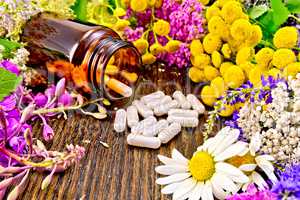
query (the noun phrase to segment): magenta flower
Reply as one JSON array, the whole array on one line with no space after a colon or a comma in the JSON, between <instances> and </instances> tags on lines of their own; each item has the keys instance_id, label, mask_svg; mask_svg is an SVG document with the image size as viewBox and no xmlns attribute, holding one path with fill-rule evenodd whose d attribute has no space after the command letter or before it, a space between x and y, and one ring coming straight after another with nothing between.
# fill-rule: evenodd
<instances>
[{"instance_id":1,"label":"magenta flower","mask_svg":"<svg viewBox=\"0 0 300 200\"><path fill-rule=\"evenodd\" d=\"M277 200L277 195L269 190L266 189L266 190L259 191L254 185L255 184L250 184L247 189L247 191L243 193L237 194L227 197L227 200Z\"/></svg>"},{"instance_id":2,"label":"magenta flower","mask_svg":"<svg viewBox=\"0 0 300 200\"><path fill-rule=\"evenodd\" d=\"M41 93L38 93L38 94L34 96L34 101L37 107L41 107L45 106L48 100L47 96Z\"/></svg>"},{"instance_id":3,"label":"magenta flower","mask_svg":"<svg viewBox=\"0 0 300 200\"><path fill-rule=\"evenodd\" d=\"M18 66L7 60L3 60L5 61L0 62L0 67L1 67L17 75L17 77L20 73L20 71L18 67Z\"/></svg>"},{"instance_id":4,"label":"magenta flower","mask_svg":"<svg viewBox=\"0 0 300 200\"><path fill-rule=\"evenodd\" d=\"M73 97L67 92L66 92L58 98L58 102L57 105L60 106L71 106L73 103Z\"/></svg>"}]
</instances>

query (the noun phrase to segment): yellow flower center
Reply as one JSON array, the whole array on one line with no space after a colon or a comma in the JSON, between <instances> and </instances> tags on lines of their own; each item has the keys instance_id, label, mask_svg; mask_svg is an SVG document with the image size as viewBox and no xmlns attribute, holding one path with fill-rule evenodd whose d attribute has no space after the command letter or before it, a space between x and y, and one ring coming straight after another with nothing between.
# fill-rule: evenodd
<instances>
[{"instance_id":1,"label":"yellow flower center","mask_svg":"<svg viewBox=\"0 0 300 200\"><path fill-rule=\"evenodd\" d=\"M198 181L204 181L210 179L213 175L215 171L215 163L212 156L206 152L202 151L199 151L193 156L189 163L189 169L194 179L195 179Z\"/></svg>"}]
</instances>

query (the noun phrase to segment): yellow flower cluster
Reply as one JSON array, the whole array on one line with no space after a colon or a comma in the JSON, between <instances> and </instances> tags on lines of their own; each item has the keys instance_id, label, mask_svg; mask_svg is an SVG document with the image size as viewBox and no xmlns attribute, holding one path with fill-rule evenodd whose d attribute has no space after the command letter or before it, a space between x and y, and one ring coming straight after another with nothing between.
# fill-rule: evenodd
<instances>
[{"instance_id":1,"label":"yellow flower cluster","mask_svg":"<svg viewBox=\"0 0 300 200\"><path fill-rule=\"evenodd\" d=\"M243 7L238 1L230 0L218 0L206 10L206 18L208 22L208 34L204 36L202 42L199 40L192 41L190 46L192 67L189 70L189 77L194 82L210 82L210 84L203 87L200 95L202 100L206 105L211 106L230 88L234 89L240 87L246 80L250 80L255 86L260 86L261 82L261 76L265 75L278 76L295 76L300 70L300 62L296 62L296 57L294 53L290 48L294 47L297 44L298 34L294 27L284 27L278 30L274 36L273 43L279 49L275 50L265 47L256 52L254 48L262 39L262 31L259 25L251 24L248 17L243 11ZM227 105L224 110L220 112L220 116L230 116L235 109L239 109L240 105L236 106Z\"/></svg>"}]
</instances>

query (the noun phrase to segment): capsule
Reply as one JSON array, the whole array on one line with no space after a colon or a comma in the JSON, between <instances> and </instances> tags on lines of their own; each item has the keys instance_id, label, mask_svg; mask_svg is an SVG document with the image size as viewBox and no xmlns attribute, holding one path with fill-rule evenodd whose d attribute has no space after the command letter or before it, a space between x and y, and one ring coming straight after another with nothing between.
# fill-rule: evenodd
<instances>
[{"instance_id":1,"label":"capsule","mask_svg":"<svg viewBox=\"0 0 300 200\"><path fill-rule=\"evenodd\" d=\"M179 105L177 101L176 100L172 100L172 101L166 104L163 104L155 108L154 109L154 114L157 116L161 116L167 114L169 110L173 108L177 108Z\"/></svg>"},{"instance_id":2,"label":"capsule","mask_svg":"<svg viewBox=\"0 0 300 200\"><path fill-rule=\"evenodd\" d=\"M146 129L153 126L155 123L156 125L157 119L153 116L149 116L149 117L141 121L135 126L134 125L131 129L131 132L134 134L142 134L144 131Z\"/></svg>"},{"instance_id":3,"label":"capsule","mask_svg":"<svg viewBox=\"0 0 300 200\"><path fill-rule=\"evenodd\" d=\"M159 106L165 104L166 104L172 101L172 98L169 96L163 96L162 98L156 99L155 99L147 104L148 107L152 109L154 109Z\"/></svg>"},{"instance_id":4,"label":"capsule","mask_svg":"<svg viewBox=\"0 0 300 200\"><path fill-rule=\"evenodd\" d=\"M160 120L155 124L154 125L149 127L145 129L144 128L143 135L150 137L156 136L158 133L167 128L169 124L167 120L163 119L161 120Z\"/></svg>"},{"instance_id":5,"label":"capsule","mask_svg":"<svg viewBox=\"0 0 300 200\"><path fill-rule=\"evenodd\" d=\"M128 97L132 96L133 93L132 88L131 88L125 84L116 79L112 78L110 78L110 77L106 75L105 78L105 83L108 88L121 95L124 97Z\"/></svg>"},{"instance_id":6,"label":"capsule","mask_svg":"<svg viewBox=\"0 0 300 200\"><path fill-rule=\"evenodd\" d=\"M136 106L137 109L139 114L144 118L146 118L150 116L153 116L153 111L143 103L140 101L136 100L131 103L135 106Z\"/></svg>"},{"instance_id":7,"label":"capsule","mask_svg":"<svg viewBox=\"0 0 300 200\"><path fill-rule=\"evenodd\" d=\"M116 111L116 114L114 124L114 130L119 133L122 132L124 132L126 128L126 111L124 109L120 109Z\"/></svg>"},{"instance_id":8,"label":"capsule","mask_svg":"<svg viewBox=\"0 0 300 200\"><path fill-rule=\"evenodd\" d=\"M137 108L134 106L132 105L128 107L127 110L127 123L130 128L132 128L132 127L137 125L139 121L139 118Z\"/></svg>"},{"instance_id":9,"label":"capsule","mask_svg":"<svg viewBox=\"0 0 300 200\"><path fill-rule=\"evenodd\" d=\"M180 124L175 122L176 123L173 123L165 129L158 134L158 137L163 144L167 143L177 135L181 130L181 126Z\"/></svg>"},{"instance_id":10,"label":"capsule","mask_svg":"<svg viewBox=\"0 0 300 200\"><path fill-rule=\"evenodd\" d=\"M167 119L169 123L174 123L174 122L178 123L183 127L197 127L199 123L199 122L198 118L190 117L180 117L172 116L168 116L168 118Z\"/></svg>"},{"instance_id":11,"label":"capsule","mask_svg":"<svg viewBox=\"0 0 300 200\"><path fill-rule=\"evenodd\" d=\"M189 117L198 118L199 115L197 111L195 110L178 109L177 109L172 109L168 111L168 115L170 116L183 117Z\"/></svg>"},{"instance_id":12,"label":"capsule","mask_svg":"<svg viewBox=\"0 0 300 200\"><path fill-rule=\"evenodd\" d=\"M164 96L165 96L164 92L160 91L155 91L157 92L154 92L150 94L146 95L141 98L141 101L146 104L151 102L152 101L156 99L160 99Z\"/></svg>"},{"instance_id":13,"label":"capsule","mask_svg":"<svg viewBox=\"0 0 300 200\"><path fill-rule=\"evenodd\" d=\"M184 95L181 91L175 91L173 94L173 98L178 101L179 104L181 108L186 109L190 109L191 107L191 105L189 101L187 101L186 97Z\"/></svg>"},{"instance_id":14,"label":"capsule","mask_svg":"<svg viewBox=\"0 0 300 200\"><path fill-rule=\"evenodd\" d=\"M127 143L130 145L140 147L144 147L148 148L155 149L159 148L161 145L161 140L157 137L149 137L141 135L133 134L132 133L127 136Z\"/></svg>"},{"instance_id":15,"label":"capsule","mask_svg":"<svg viewBox=\"0 0 300 200\"><path fill-rule=\"evenodd\" d=\"M188 101L189 101L191 105L194 110L198 111L199 114L203 114L205 112L205 108L204 106L195 95L191 94L188 94L186 98L187 100Z\"/></svg>"}]
</instances>

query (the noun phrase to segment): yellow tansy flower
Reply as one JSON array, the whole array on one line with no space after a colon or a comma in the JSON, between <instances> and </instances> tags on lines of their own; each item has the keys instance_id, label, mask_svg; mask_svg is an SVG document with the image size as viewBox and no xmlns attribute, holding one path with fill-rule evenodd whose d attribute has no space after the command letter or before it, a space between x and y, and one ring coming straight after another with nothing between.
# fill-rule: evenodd
<instances>
[{"instance_id":1,"label":"yellow tansy flower","mask_svg":"<svg viewBox=\"0 0 300 200\"><path fill-rule=\"evenodd\" d=\"M281 77L281 71L280 70L276 68L273 68L268 71L268 75L273 77L276 78Z\"/></svg>"},{"instance_id":2,"label":"yellow tansy flower","mask_svg":"<svg viewBox=\"0 0 300 200\"><path fill-rule=\"evenodd\" d=\"M146 10L147 6L147 0L130 0L130 6L133 11L140 12L144 12L142 11Z\"/></svg>"},{"instance_id":3,"label":"yellow tansy flower","mask_svg":"<svg viewBox=\"0 0 300 200\"><path fill-rule=\"evenodd\" d=\"M217 70L216 68L209 65L208 65L204 67L204 74L206 79L210 81L217 77L219 74L218 68Z\"/></svg>"},{"instance_id":4,"label":"yellow tansy flower","mask_svg":"<svg viewBox=\"0 0 300 200\"><path fill-rule=\"evenodd\" d=\"M298 37L298 31L295 27L289 26L285 27L283 27L278 30L277 31L274 36L273 39L273 44L274 42L275 47L280 48L292 48L297 45Z\"/></svg>"},{"instance_id":5,"label":"yellow tansy flower","mask_svg":"<svg viewBox=\"0 0 300 200\"><path fill-rule=\"evenodd\" d=\"M223 61L223 57L222 56L218 51L214 51L211 56L213 65L218 68L219 68Z\"/></svg>"},{"instance_id":6,"label":"yellow tansy flower","mask_svg":"<svg viewBox=\"0 0 300 200\"><path fill-rule=\"evenodd\" d=\"M188 74L190 79L194 82L197 83L201 82L206 81L204 73L204 71L199 69L200 68L195 67L191 67L189 70Z\"/></svg>"},{"instance_id":7,"label":"yellow tansy flower","mask_svg":"<svg viewBox=\"0 0 300 200\"><path fill-rule=\"evenodd\" d=\"M284 77L287 78L290 76L292 76L292 78L295 78L296 76L300 71L300 62L296 62L292 63L288 65L284 68L283 73Z\"/></svg>"},{"instance_id":8,"label":"yellow tansy flower","mask_svg":"<svg viewBox=\"0 0 300 200\"><path fill-rule=\"evenodd\" d=\"M170 26L169 22L168 22L164 20L161 19L159 20L158 21L154 23L153 28L153 32L158 35L163 36L167 36L169 34L170 30Z\"/></svg>"},{"instance_id":9,"label":"yellow tansy flower","mask_svg":"<svg viewBox=\"0 0 300 200\"><path fill-rule=\"evenodd\" d=\"M208 7L206 11L206 19L209 20L214 16L219 16L221 15L221 11L217 6L213 5L209 7Z\"/></svg>"},{"instance_id":10,"label":"yellow tansy flower","mask_svg":"<svg viewBox=\"0 0 300 200\"><path fill-rule=\"evenodd\" d=\"M227 104L226 103L221 111L220 110L218 114L223 117L228 117L232 115L235 110L235 106L233 105Z\"/></svg>"},{"instance_id":11,"label":"yellow tansy flower","mask_svg":"<svg viewBox=\"0 0 300 200\"><path fill-rule=\"evenodd\" d=\"M229 1L227 2L226 2L221 11L221 15L225 21L226 23L231 24L236 20L240 18L243 15L243 11L240 3L235 1Z\"/></svg>"},{"instance_id":12,"label":"yellow tansy flower","mask_svg":"<svg viewBox=\"0 0 300 200\"><path fill-rule=\"evenodd\" d=\"M166 50L162 45L158 43L155 43L151 45L149 49L150 49L150 53L154 54L152 55L157 55L166 51Z\"/></svg>"},{"instance_id":13,"label":"yellow tansy flower","mask_svg":"<svg viewBox=\"0 0 300 200\"><path fill-rule=\"evenodd\" d=\"M139 39L133 42L134 46L138 49L141 54L142 54L148 49L149 45L148 41L144 39Z\"/></svg>"},{"instance_id":14,"label":"yellow tansy flower","mask_svg":"<svg viewBox=\"0 0 300 200\"><path fill-rule=\"evenodd\" d=\"M142 60L143 64L152 64L156 61L156 57L152 54L151 53L147 53L143 55L142 56Z\"/></svg>"},{"instance_id":15,"label":"yellow tansy flower","mask_svg":"<svg viewBox=\"0 0 300 200\"><path fill-rule=\"evenodd\" d=\"M261 78L264 74L264 73L261 67L257 66L256 66L250 71L249 75L249 79L252 84L256 87L260 86L261 84Z\"/></svg>"},{"instance_id":16,"label":"yellow tansy flower","mask_svg":"<svg viewBox=\"0 0 300 200\"><path fill-rule=\"evenodd\" d=\"M190 45L190 51L192 56L194 56L204 53L203 46L200 40L196 39L192 41Z\"/></svg>"},{"instance_id":17,"label":"yellow tansy flower","mask_svg":"<svg viewBox=\"0 0 300 200\"><path fill-rule=\"evenodd\" d=\"M165 46L165 50L170 53L172 53L180 49L181 42L178 40L169 40L167 44Z\"/></svg>"},{"instance_id":18,"label":"yellow tansy flower","mask_svg":"<svg viewBox=\"0 0 300 200\"><path fill-rule=\"evenodd\" d=\"M232 66L234 66L234 64L230 62L225 62L221 64L220 68L220 72L223 77L224 77L226 71Z\"/></svg>"},{"instance_id":19,"label":"yellow tansy flower","mask_svg":"<svg viewBox=\"0 0 300 200\"><path fill-rule=\"evenodd\" d=\"M253 47L257 45L262 39L263 36L262 31L260 27L261 26L256 25L252 25L251 27L250 36L247 38L246 43L248 46L252 46Z\"/></svg>"},{"instance_id":20,"label":"yellow tansy flower","mask_svg":"<svg viewBox=\"0 0 300 200\"><path fill-rule=\"evenodd\" d=\"M273 58L274 50L273 50L270 48L266 47L261 49L256 53L255 58L257 64L262 66L264 67L268 67L270 64Z\"/></svg>"},{"instance_id":21,"label":"yellow tansy flower","mask_svg":"<svg viewBox=\"0 0 300 200\"><path fill-rule=\"evenodd\" d=\"M291 49L277 49L273 55L273 57L272 64L276 67L280 69L282 69L287 66L287 65L296 61L296 57L294 53Z\"/></svg>"},{"instance_id":22,"label":"yellow tansy flower","mask_svg":"<svg viewBox=\"0 0 300 200\"><path fill-rule=\"evenodd\" d=\"M224 28L226 28L226 24L224 20L219 16L213 16L208 22L208 29L210 33L212 33L221 37L221 36L224 32Z\"/></svg>"},{"instance_id":23,"label":"yellow tansy flower","mask_svg":"<svg viewBox=\"0 0 300 200\"><path fill-rule=\"evenodd\" d=\"M205 85L207 86L204 86L202 90L200 95L203 102L205 104L209 106L213 106L214 104L217 100L215 97L214 90L211 86Z\"/></svg>"},{"instance_id":24,"label":"yellow tansy flower","mask_svg":"<svg viewBox=\"0 0 300 200\"><path fill-rule=\"evenodd\" d=\"M232 58L231 57L232 52L230 47L228 43L227 43L223 44L223 45L221 49L222 55L223 53L224 58L228 59Z\"/></svg>"},{"instance_id":25,"label":"yellow tansy flower","mask_svg":"<svg viewBox=\"0 0 300 200\"><path fill-rule=\"evenodd\" d=\"M244 41L245 40L250 36L251 32L251 24L248 20L244 19L239 19L234 21L230 29L231 36L236 40L240 41Z\"/></svg>"},{"instance_id":26,"label":"yellow tansy flower","mask_svg":"<svg viewBox=\"0 0 300 200\"><path fill-rule=\"evenodd\" d=\"M198 1L204 5L207 5L210 1L211 0L200 0Z\"/></svg>"},{"instance_id":27,"label":"yellow tansy flower","mask_svg":"<svg viewBox=\"0 0 300 200\"><path fill-rule=\"evenodd\" d=\"M240 68L243 69L244 73L248 76L246 77L249 77L249 74L251 70L255 67L255 65L248 61L249 62L245 62L239 65Z\"/></svg>"},{"instance_id":28,"label":"yellow tansy flower","mask_svg":"<svg viewBox=\"0 0 300 200\"><path fill-rule=\"evenodd\" d=\"M239 87L243 84L245 80L245 76L243 71L240 67L236 66L230 66L226 71L224 75L224 80L225 82L229 87L234 89Z\"/></svg>"},{"instance_id":29,"label":"yellow tansy flower","mask_svg":"<svg viewBox=\"0 0 300 200\"><path fill-rule=\"evenodd\" d=\"M224 95L225 91L226 93L227 87L225 83L223 78L219 76L217 77L212 80L210 86L211 84L211 86L214 90L215 97L218 98L223 95Z\"/></svg>"},{"instance_id":30,"label":"yellow tansy flower","mask_svg":"<svg viewBox=\"0 0 300 200\"><path fill-rule=\"evenodd\" d=\"M209 65L210 63L210 56L206 54L198 54L200 55L193 56L191 57L191 61L192 65L196 67L201 68L203 69L205 65Z\"/></svg>"},{"instance_id":31,"label":"yellow tansy flower","mask_svg":"<svg viewBox=\"0 0 300 200\"><path fill-rule=\"evenodd\" d=\"M253 48L249 47L245 47L241 49L240 49L237 54L236 57L236 64L240 65L241 64L245 62L251 61L254 56L254 52L255 53Z\"/></svg>"},{"instance_id":32,"label":"yellow tansy flower","mask_svg":"<svg viewBox=\"0 0 300 200\"><path fill-rule=\"evenodd\" d=\"M210 54L214 51L219 50L221 48L222 42L219 36L218 36L214 34L210 33L206 35L203 40L203 47L206 52Z\"/></svg>"}]
</instances>

